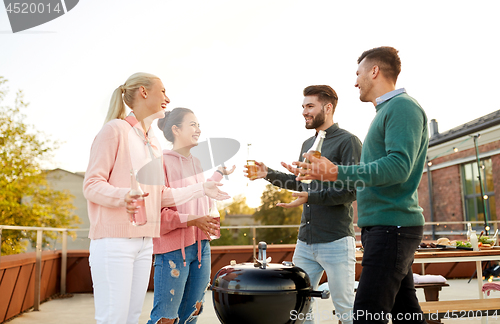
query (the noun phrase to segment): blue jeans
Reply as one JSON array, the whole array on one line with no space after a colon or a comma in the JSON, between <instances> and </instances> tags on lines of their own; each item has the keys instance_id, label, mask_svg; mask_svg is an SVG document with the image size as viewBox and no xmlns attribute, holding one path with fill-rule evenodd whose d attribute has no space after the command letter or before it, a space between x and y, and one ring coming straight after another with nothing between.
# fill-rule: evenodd
<instances>
[{"instance_id":1,"label":"blue jeans","mask_svg":"<svg viewBox=\"0 0 500 324\"><path fill-rule=\"evenodd\" d=\"M196 304L204 301L204 295L210 280L211 262L210 246L208 240L201 241L202 257L201 267L199 269L198 255L198 244L196 243L185 248L186 261L187 265L184 268L181 250L174 251L163 254L156 254L154 265L154 302L150 317L148 324L154 324L163 318L170 319L179 319L174 323L196 323L199 315L202 310L202 306L197 316L192 314L196 312Z\"/></svg>"},{"instance_id":2,"label":"blue jeans","mask_svg":"<svg viewBox=\"0 0 500 324\"><path fill-rule=\"evenodd\" d=\"M409 227L381 226L362 228L362 241L364 249L362 264L363 268L356 295L354 310L355 323L387 323L390 315L393 323L426 323L417 299L413 279L412 266L414 259L414 253L421 241L423 232L423 226Z\"/></svg>"},{"instance_id":3,"label":"blue jeans","mask_svg":"<svg viewBox=\"0 0 500 324\"><path fill-rule=\"evenodd\" d=\"M348 236L332 242L324 243L307 244L299 240L297 242L293 258L294 264L304 270L310 278L313 289L317 289L324 270L327 275L329 288L331 295L332 301L336 311L336 316L341 319L343 324L352 323L352 313L354 298L355 270L355 238ZM328 314L307 314L305 323L309 323L320 322L317 320L324 320L331 319L333 313L329 312ZM312 297L311 312L314 304L314 298Z\"/></svg>"}]
</instances>

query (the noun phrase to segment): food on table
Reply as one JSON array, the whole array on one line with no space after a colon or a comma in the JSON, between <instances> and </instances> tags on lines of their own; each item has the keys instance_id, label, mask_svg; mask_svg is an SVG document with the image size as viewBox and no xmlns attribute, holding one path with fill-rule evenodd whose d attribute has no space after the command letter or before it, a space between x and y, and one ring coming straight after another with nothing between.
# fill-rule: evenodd
<instances>
[{"instance_id":1,"label":"food on table","mask_svg":"<svg viewBox=\"0 0 500 324\"><path fill-rule=\"evenodd\" d=\"M473 245L469 242L463 241L456 241L456 246L459 247L466 247L471 248L472 246Z\"/></svg>"},{"instance_id":2,"label":"food on table","mask_svg":"<svg viewBox=\"0 0 500 324\"><path fill-rule=\"evenodd\" d=\"M432 242L428 244L424 242L421 242L419 246L419 248L437 248L436 244Z\"/></svg>"},{"instance_id":3,"label":"food on table","mask_svg":"<svg viewBox=\"0 0 500 324\"><path fill-rule=\"evenodd\" d=\"M440 238L438 239L436 244L439 245L449 245L447 246L451 245L451 241L447 238Z\"/></svg>"},{"instance_id":4,"label":"food on table","mask_svg":"<svg viewBox=\"0 0 500 324\"><path fill-rule=\"evenodd\" d=\"M480 243L482 243L483 246L485 246L485 244L489 244L491 246L493 245L495 241L494 239L487 236L482 236L478 239Z\"/></svg>"}]
</instances>

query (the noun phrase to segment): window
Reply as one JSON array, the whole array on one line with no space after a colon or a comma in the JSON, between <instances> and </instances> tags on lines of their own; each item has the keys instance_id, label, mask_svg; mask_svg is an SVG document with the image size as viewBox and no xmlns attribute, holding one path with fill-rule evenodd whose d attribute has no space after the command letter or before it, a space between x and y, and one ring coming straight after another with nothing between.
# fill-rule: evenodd
<instances>
[{"instance_id":1,"label":"window","mask_svg":"<svg viewBox=\"0 0 500 324\"><path fill-rule=\"evenodd\" d=\"M465 218L466 221L484 221L484 207L481 195L481 188L478 176L478 171L477 162L462 165L462 175L464 192ZM496 213L493 180L492 165L491 158L480 160L481 170L480 168L481 178L485 193L489 197L485 200L488 219L489 221L497 219ZM473 228L480 232L485 227L481 224L473 224Z\"/></svg>"}]
</instances>

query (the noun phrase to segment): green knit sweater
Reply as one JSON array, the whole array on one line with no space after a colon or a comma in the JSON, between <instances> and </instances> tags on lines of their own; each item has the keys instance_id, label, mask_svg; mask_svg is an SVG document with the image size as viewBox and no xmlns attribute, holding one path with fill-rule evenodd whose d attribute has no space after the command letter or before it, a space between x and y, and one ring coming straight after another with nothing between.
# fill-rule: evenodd
<instances>
[{"instance_id":1,"label":"green knit sweater","mask_svg":"<svg viewBox=\"0 0 500 324\"><path fill-rule=\"evenodd\" d=\"M339 166L338 180L357 187L358 217L358 227L379 226L420 226L424 225L423 209L419 206L418 201L417 189L421 179L426 158L428 142L427 116L416 100L406 94L402 93L376 106L376 113L363 144L360 164L355 166Z\"/></svg>"}]
</instances>

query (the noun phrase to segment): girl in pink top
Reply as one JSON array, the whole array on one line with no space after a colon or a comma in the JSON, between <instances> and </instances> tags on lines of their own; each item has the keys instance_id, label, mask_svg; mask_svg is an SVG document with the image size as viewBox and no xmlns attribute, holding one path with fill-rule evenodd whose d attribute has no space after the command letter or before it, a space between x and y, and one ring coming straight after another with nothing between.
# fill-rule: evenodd
<instances>
[{"instance_id":1,"label":"girl in pink top","mask_svg":"<svg viewBox=\"0 0 500 324\"><path fill-rule=\"evenodd\" d=\"M143 73L136 73L114 91L105 124L96 137L92 145L89 162L84 181L84 194L88 202L88 211L90 222L89 238L91 239L89 259L94 290L95 316L97 323L137 324L141 311L149 280L152 258L152 238L160 235L160 212L162 206L171 206L208 195L217 199L228 199L228 195L218 190L216 182L198 183L185 188L173 189L165 187L160 146L150 127L153 120L164 116L164 110L170 101L166 95L164 87L160 79L154 75ZM130 173L132 169L139 170L138 179L144 192L147 223L139 227L133 226L129 221L128 213L135 213L137 209L135 202L137 198L129 195L131 182ZM133 110L127 117L125 104Z\"/></svg>"},{"instance_id":2,"label":"girl in pink top","mask_svg":"<svg viewBox=\"0 0 500 324\"><path fill-rule=\"evenodd\" d=\"M161 222L160 237L154 239L155 268L154 279L154 304L148 324L165 323L196 323L202 308L203 297L209 282L211 266L209 236L216 235L219 224L209 213L209 207L216 202L203 197L172 207L163 209L161 215ZM197 118L191 110L184 108L176 108L170 112L167 112L165 118L159 120L158 125L163 131L167 140L173 143L173 149L163 151L166 181L171 188L179 188L204 182L203 170L200 161L191 155L190 150L198 144L198 140L201 133ZM231 174L234 170L235 166L230 170L220 167L208 181L220 181L223 175Z\"/></svg>"}]
</instances>

